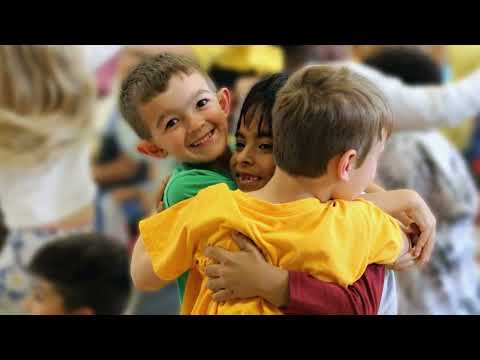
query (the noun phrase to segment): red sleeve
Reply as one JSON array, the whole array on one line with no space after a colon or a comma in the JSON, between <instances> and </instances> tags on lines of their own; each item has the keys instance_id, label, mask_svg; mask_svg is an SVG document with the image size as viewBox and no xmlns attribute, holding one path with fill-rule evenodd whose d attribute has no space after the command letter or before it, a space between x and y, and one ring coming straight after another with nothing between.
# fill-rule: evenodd
<instances>
[{"instance_id":1,"label":"red sleeve","mask_svg":"<svg viewBox=\"0 0 480 360\"><path fill-rule=\"evenodd\" d=\"M385 270L383 265L372 264L368 266L363 276L355 283L347 288L345 288L337 284L320 281L307 273L291 271L289 273L289 289L290 301L288 307L281 310L287 314L306 315L310 314L329 315L376 315L379 307L383 289Z\"/></svg>"}]
</instances>

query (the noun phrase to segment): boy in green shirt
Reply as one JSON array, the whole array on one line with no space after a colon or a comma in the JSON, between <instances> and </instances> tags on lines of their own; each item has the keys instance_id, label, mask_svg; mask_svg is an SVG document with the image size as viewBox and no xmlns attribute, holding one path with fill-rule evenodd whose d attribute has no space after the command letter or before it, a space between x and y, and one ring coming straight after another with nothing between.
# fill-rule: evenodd
<instances>
[{"instance_id":1,"label":"boy in green shirt","mask_svg":"<svg viewBox=\"0 0 480 360\"><path fill-rule=\"evenodd\" d=\"M220 183L225 183L232 189L236 189L236 185L229 172L229 163L231 152L228 146L228 116L230 111L231 95L227 88L222 88L217 91L212 81L195 61L185 56L166 54L161 54L145 61L135 68L122 83L120 98L120 108L122 115L141 139L137 148L141 153L161 159L171 156L180 164L174 170L165 190L164 199L164 207L169 207L181 201L194 196L203 188ZM178 281L181 301L183 294L188 275L186 272Z\"/></svg>"}]
</instances>

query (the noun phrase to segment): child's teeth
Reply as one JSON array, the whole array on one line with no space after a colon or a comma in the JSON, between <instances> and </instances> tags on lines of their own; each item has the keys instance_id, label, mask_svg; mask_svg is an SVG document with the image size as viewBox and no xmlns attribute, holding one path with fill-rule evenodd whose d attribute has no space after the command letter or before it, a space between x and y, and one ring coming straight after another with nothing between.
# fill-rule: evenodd
<instances>
[{"instance_id":1,"label":"child's teeth","mask_svg":"<svg viewBox=\"0 0 480 360\"><path fill-rule=\"evenodd\" d=\"M242 179L240 180L250 182L259 180L259 178L255 176L243 175L239 177Z\"/></svg>"},{"instance_id":2,"label":"child's teeth","mask_svg":"<svg viewBox=\"0 0 480 360\"><path fill-rule=\"evenodd\" d=\"M197 142L192 145L194 146L198 146L200 145L209 139L212 135L212 133L210 132Z\"/></svg>"}]
</instances>

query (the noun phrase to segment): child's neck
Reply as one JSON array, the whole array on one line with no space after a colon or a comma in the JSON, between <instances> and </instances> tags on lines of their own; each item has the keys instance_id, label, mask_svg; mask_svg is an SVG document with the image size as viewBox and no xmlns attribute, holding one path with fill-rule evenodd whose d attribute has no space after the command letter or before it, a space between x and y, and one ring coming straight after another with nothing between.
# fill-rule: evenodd
<instances>
[{"instance_id":1,"label":"child's neck","mask_svg":"<svg viewBox=\"0 0 480 360\"><path fill-rule=\"evenodd\" d=\"M331 199L333 187L327 185L327 181L325 181L326 185L320 193L313 194L305 190L305 189L300 183L297 178L293 177L277 167L275 173L267 184L260 190L249 193L251 195L262 200L272 203L286 203L311 198L318 198L320 201L325 202Z\"/></svg>"},{"instance_id":2,"label":"child's neck","mask_svg":"<svg viewBox=\"0 0 480 360\"><path fill-rule=\"evenodd\" d=\"M232 156L231 150L227 147L225 151L220 157L208 164L209 168L213 170L228 172L230 171L229 165L231 156Z\"/></svg>"}]
</instances>

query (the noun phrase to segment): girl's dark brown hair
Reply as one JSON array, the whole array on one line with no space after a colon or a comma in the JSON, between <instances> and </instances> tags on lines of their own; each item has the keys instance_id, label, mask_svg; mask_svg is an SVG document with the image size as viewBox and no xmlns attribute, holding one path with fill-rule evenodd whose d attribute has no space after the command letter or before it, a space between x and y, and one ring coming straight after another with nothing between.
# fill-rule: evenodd
<instances>
[{"instance_id":1,"label":"girl's dark brown hair","mask_svg":"<svg viewBox=\"0 0 480 360\"><path fill-rule=\"evenodd\" d=\"M272 137L272 111L278 91L281 89L288 79L288 75L283 73L277 73L262 80L255 84L249 92L242 106L237 127L237 133L242 123L243 123L245 127L249 128L256 117L255 115L261 114L258 122L258 131L259 136L263 136Z\"/></svg>"}]
</instances>

